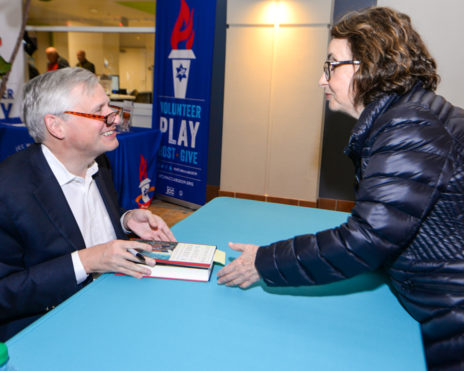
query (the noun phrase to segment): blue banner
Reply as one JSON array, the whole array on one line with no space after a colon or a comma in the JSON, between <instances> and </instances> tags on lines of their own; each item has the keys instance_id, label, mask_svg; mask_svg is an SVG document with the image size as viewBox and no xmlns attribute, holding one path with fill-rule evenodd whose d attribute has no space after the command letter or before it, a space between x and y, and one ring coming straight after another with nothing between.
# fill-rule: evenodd
<instances>
[{"instance_id":1,"label":"blue banner","mask_svg":"<svg viewBox=\"0 0 464 371\"><path fill-rule=\"evenodd\" d=\"M158 158L157 193L203 206L206 200L206 192L211 82L216 10L216 0L157 0L156 18L154 94L152 128L158 128L163 133Z\"/></svg>"}]
</instances>

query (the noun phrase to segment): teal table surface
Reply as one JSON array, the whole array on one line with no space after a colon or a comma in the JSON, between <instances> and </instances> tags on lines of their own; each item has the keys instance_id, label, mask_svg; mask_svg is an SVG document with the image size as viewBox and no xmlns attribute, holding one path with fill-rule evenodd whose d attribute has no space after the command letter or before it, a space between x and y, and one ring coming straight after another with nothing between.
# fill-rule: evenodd
<instances>
[{"instance_id":1,"label":"teal table surface","mask_svg":"<svg viewBox=\"0 0 464 371\"><path fill-rule=\"evenodd\" d=\"M371 273L328 285L308 287L271 288L260 282L245 290L217 285L216 275L221 266L215 265L210 281L206 283L144 278L140 280L130 277L105 274L8 341L11 360L18 370L242 370L409 370L426 370L419 326L400 305L380 274ZM305 233L315 232L341 224L348 218L346 213L231 198L217 198L174 226L173 230L178 241L215 244L227 254L227 262L240 254L228 248L228 241L263 244Z\"/></svg>"}]
</instances>

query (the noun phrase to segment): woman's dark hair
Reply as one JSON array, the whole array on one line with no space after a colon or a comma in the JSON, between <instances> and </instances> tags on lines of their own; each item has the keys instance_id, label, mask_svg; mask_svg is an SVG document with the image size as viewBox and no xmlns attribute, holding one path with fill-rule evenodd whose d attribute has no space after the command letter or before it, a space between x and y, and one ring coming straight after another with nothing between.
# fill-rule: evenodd
<instances>
[{"instance_id":1,"label":"woman's dark hair","mask_svg":"<svg viewBox=\"0 0 464 371\"><path fill-rule=\"evenodd\" d=\"M341 39L347 39L353 55L353 60L359 60L361 63L353 78L354 105L362 104L365 106L386 93L394 92L402 95L411 89L419 80L426 89L435 90L440 79L436 71L436 64L418 33L413 29L409 16L385 7L371 7L359 12L351 12L344 16L331 30L331 37Z\"/></svg>"}]
</instances>

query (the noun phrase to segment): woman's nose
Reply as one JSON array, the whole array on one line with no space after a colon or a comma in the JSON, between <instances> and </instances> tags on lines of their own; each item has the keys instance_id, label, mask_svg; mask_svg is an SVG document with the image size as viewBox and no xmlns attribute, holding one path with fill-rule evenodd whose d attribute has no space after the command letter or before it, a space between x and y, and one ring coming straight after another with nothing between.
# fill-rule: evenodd
<instances>
[{"instance_id":1,"label":"woman's nose","mask_svg":"<svg viewBox=\"0 0 464 371\"><path fill-rule=\"evenodd\" d=\"M321 87L327 86L328 82L325 76L325 72L324 74L323 72L318 82L318 85Z\"/></svg>"}]
</instances>

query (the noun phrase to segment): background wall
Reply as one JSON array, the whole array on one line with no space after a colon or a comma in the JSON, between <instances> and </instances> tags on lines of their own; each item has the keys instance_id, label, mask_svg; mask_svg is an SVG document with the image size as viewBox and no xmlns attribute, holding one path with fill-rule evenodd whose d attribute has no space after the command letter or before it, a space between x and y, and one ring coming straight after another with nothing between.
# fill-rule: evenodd
<instances>
[{"instance_id":1,"label":"background wall","mask_svg":"<svg viewBox=\"0 0 464 371\"><path fill-rule=\"evenodd\" d=\"M103 73L104 50L102 46L104 45L103 38L104 34L100 33L83 33L72 32L68 33L62 33L63 35L67 35L68 41L68 47L64 50L58 49L60 53L66 53L68 62L69 62L70 66L75 66L78 61L76 55L78 50L84 50L86 53L86 58L90 61L95 64L95 69L97 74ZM82 26L82 24L72 24L72 26ZM112 47L118 47L118 43Z\"/></svg>"},{"instance_id":2,"label":"background wall","mask_svg":"<svg viewBox=\"0 0 464 371\"><path fill-rule=\"evenodd\" d=\"M120 84L126 89L128 93L135 89L139 91L152 91L153 87L154 44L154 34L120 34L119 66Z\"/></svg>"},{"instance_id":3,"label":"background wall","mask_svg":"<svg viewBox=\"0 0 464 371\"><path fill-rule=\"evenodd\" d=\"M332 2L324 0L291 0L285 1L235 0L228 2L227 15L228 29L227 33L221 177L220 190L225 191L314 202L317 201L323 113L323 93L317 84L322 72L322 65L327 53L328 27L331 18ZM278 20L280 25L274 26Z\"/></svg>"},{"instance_id":4,"label":"background wall","mask_svg":"<svg viewBox=\"0 0 464 371\"><path fill-rule=\"evenodd\" d=\"M45 50L48 46L55 46L62 57L66 58L71 66L75 66L77 62L77 50L86 50L86 56L88 60L95 64L96 74L115 74L120 75L120 87L127 89L128 93L134 90L141 92L152 91L153 81L154 49L154 34L145 33L141 34L128 33L70 32L36 32L32 34L37 37L38 49L33 55L34 63L40 73L46 72L48 60L46 59ZM71 22L70 26L87 26L82 23Z\"/></svg>"},{"instance_id":5,"label":"background wall","mask_svg":"<svg viewBox=\"0 0 464 371\"><path fill-rule=\"evenodd\" d=\"M464 82L464 49L462 46L462 17L464 13L464 2L461 0L447 0L443 1L427 0L377 0L378 6L388 6L405 13L409 15L416 29L422 37L430 52L437 62L438 70L442 80L436 91L457 106L464 107L464 97L462 86Z\"/></svg>"},{"instance_id":6,"label":"background wall","mask_svg":"<svg viewBox=\"0 0 464 371\"><path fill-rule=\"evenodd\" d=\"M89 60L96 64L96 73L99 74L103 73L108 74L119 74L120 72L119 62L120 40L120 35L113 33L102 33L103 41L101 48L102 49L104 58L100 61L97 59L90 59L90 53L89 56ZM103 65L103 70L99 67Z\"/></svg>"}]
</instances>

